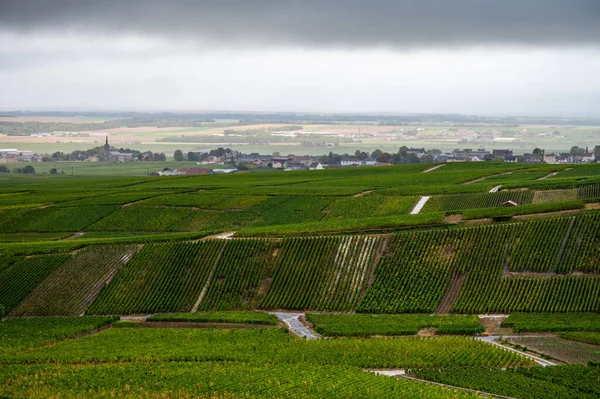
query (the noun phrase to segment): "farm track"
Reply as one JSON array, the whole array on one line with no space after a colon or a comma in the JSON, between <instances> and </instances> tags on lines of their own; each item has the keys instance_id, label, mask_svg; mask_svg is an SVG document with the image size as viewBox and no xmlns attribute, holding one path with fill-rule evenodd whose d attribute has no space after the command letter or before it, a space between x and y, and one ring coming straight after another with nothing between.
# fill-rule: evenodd
<instances>
[{"instance_id":1,"label":"farm track","mask_svg":"<svg viewBox=\"0 0 600 399\"><path fill-rule=\"evenodd\" d=\"M432 196L422 196L411 211L410 214L419 214L427 202L431 197Z\"/></svg>"},{"instance_id":2,"label":"farm track","mask_svg":"<svg viewBox=\"0 0 600 399\"><path fill-rule=\"evenodd\" d=\"M461 185L466 185L475 183L483 181L489 178L511 174L520 170L516 169L518 170L514 170L495 174L481 177L476 179L471 180L461 183Z\"/></svg>"},{"instance_id":3,"label":"farm track","mask_svg":"<svg viewBox=\"0 0 600 399\"><path fill-rule=\"evenodd\" d=\"M290 331L297 336L301 338L305 338L308 340L319 339L323 338L319 335L318 335L307 327L300 321L300 317L304 317L304 313L297 313L275 312L268 312L274 315L287 326Z\"/></svg>"},{"instance_id":4,"label":"farm track","mask_svg":"<svg viewBox=\"0 0 600 399\"><path fill-rule=\"evenodd\" d=\"M437 165L422 171L421 173L428 173L435 170L440 168L448 164L440 164L442 165Z\"/></svg>"},{"instance_id":5,"label":"farm track","mask_svg":"<svg viewBox=\"0 0 600 399\"><path fill-rule=\"evenodd\" d=\"M556 366L557 364L548 360L542 358L525 352L520 351L511 347L500 343L495 340L502 338L497 335L493 335L491 336L485 336L475 337L477 339L490 344L518 354L529 359L533 361L538 365L543 367L552 366ZM507 338L509 336L503 337L503 338Z\"/></svg>"},{"instance_id":6,"label":"farm track","mask_svg":"<svg viewBox=\"0 0 600 399\"><path fill-rule=\"evenodd\" d=\"M453 276L452 280L445 293L436 311L436 314L447 314L455 303L458 298L460 294L466 278L466 273L462 273L457 275Z\"/></svg>"}]
</instances>

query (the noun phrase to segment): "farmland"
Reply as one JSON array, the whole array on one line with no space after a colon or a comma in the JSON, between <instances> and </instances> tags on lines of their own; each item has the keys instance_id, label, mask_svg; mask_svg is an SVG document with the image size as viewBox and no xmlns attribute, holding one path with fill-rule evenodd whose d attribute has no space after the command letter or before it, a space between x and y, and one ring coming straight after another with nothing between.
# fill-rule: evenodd
<instances>
[{"instance_id":1,"label":"farmland","mask_svg":"<svg viewBox=\"0 0 600 399\"><path fill-rule=\"evenodd\" d=\"M597 366L561 366L540 369L532 359L480 339L491 332L477 315L485 313L511 314L498 328L516 335L544 333L553 345L597 345L600 304L600 210L600 168L585 165L537 181L554 170L548 165L490 164L453 164L422 174L429 164L287 173L274 172L164 178L100 176L0 176L0 309L4 315L0 327L0 397L80 396L317 397L349 396L458 398L478 397L472 392L368 373L364 369L401 369L413 377L513 397L597 397ZM299 321L327 339L304 340L289 334L286 321L268 313L301 314ZM419 214L409 214L422 196L431 197ZM500 206L510 199L518 206Z\"/></svg>"}]
</instances>

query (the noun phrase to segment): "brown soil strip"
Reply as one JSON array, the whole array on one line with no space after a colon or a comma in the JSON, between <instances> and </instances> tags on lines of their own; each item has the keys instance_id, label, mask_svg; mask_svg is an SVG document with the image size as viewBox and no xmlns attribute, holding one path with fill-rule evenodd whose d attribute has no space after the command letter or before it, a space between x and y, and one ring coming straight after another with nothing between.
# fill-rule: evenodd
<instances>
[{"instance_id":1,"label":"brown soil strip","mask_svg":"<svg viewBox=\"0 0 600 399\"><path fill-rule=\"evenodd\" d=\"M43 205L35 208L36 209L44 209L53 205L54 204L45 204L47 205Z\"/></svg>"},{"instance_id":2,"label":"brown soil strip","mask_svg":"<svg viewBox=\"0 0 600 399\"><path fill-rule=\"evenodd\" d=\"M585 205L585 209L600 209L600 203L588 203L586 204Z\"/></svg>"},{"instance_id":3,"label":"brown soil strip","mask_svg":"<svg viewBox=\"0 0 600 399\"><path fill-rule=\"evenodd\" d=\"M91 335L93 335L103 331L111 328L111 326L113 325L109 324L98 328L72 337L72 339L76 339Z\"/></svg>"},{"instance_id":4,"label":"brown soil strip","mask_svg":"<svg viewBox=\"0 0 600 399\"><path fill-rule=\"evenodd\" d=\"M150 322L146 321L146 322L139 323L138 328L185 328L208 329L239 329L262 328L274 328L277 326L260 324L240 323L227 323L205 322Z\"/></svg>"},{"instance_id":5,"label":"brown soil strip","mask_svg":"<svg viewBox=\"0 0 600 399\"><path fill-rule=\"evenodd\" d=\"M569 215L574 215L580 212L580 209L571 209L573 210L568 210L552 212L540 213L513 216L512 219L516 221L523 221L541 219L539 218L553 217Z\"/></svg>"},{"instance_id":6,"label":"brown soil strip","mask_svg":"<svg viewBox=\"0 0 600 399\"><path fill-rule=\"evenodd\" d=\"M464 272L453 277L436 311L436 314L448 314L450 310L456 301L462 289L466 276Z\"/></svg>"},{"instance_id":7,"label":"brown soil strip","mask_svg":"<svg viewBox=\"0 0 600 399\"><path fill-rule=\"evenodd\" d=\"M374 190L366 190L368 191L364 191L360 193L353 195L353 197L361 197L367 194L372 192Z\"/></svg>"},{"instance_id":8,"label":"brown soil strip","mask_svg":"<svg viewBox=\"0 0 600 399\"><path fill-rule=\"evenodd\" d=\"M516 171L506 171L508 172L504 172L492 175L482 177L468 181L461 183L463 185L471 184L474 183L486 180L486 179L498 176L506 175L514 173Z\"/></svg>"},{"instance_id":9,"label":"brown soil strip","mask_svg":"<svg viewBox=\"0 0 600 399\"><path fill-rule=\"evenodd\" d=\"M123 204L122 207L128 207L135 204L140 203L148 199L148 198L140 200L139 200Z\"/></svg>"}]
</instances>

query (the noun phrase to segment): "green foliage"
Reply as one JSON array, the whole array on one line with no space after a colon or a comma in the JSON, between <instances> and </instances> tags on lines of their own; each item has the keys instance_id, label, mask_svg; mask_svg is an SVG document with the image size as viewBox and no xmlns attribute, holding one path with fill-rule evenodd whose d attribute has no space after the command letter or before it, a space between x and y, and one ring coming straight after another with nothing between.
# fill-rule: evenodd
<instances>
[{"instance_id":1,"label":"green foliage","mask_svg":"<svg viewBox=\"0 0 600 399\"><path fill-rule=\"evenodd\" d=\"M366 288L374 266L374 261L385 241L379 237L349 236L351 237L295 238L283 240L277 254L277 259L267 293L260 304L263 309L307 309L349 311L355 308L361 294Z\"/></svg>"},{"instance_id":2,"label":"green foliage","mask_svg":"<svg viewBox=\"0 0 600 399\"><path fill-rule=\"evenodd\" d=\"M410 337L375 339L341 338L322 340L303 340L290 336L285 329L143 329L111 329L84 339L68 341L33 351L23 352L3 359L5 364L44 362L71 363L78 362L174 362L223 361L302 364L309 368L313 365L340 365L367 368L417 368L463 366L502 366L531 365L530 361L513 352L504 350L474 339L463 337L440 337L425 339Z\"/></svg>"},{"instance_id":3,"label":"green foliage","mask_svg":"<svg viewBox=\"0 0 600 399\"><path fill-rule=\"evenodd\" d=\"M15 308L12 314L17 316L40 315L81 315L93 299L101 287L114 273L117 268L127 261L136 248L131 246L108 246L106 247L92 247L86 248L71 256L68 261L45 279Z\"/></svg>"},{"instance_id":4,"label":"green foliage","mask_svg":"<svg viewBox=\"0 0 600 399\"><path fill-rule=\"evenodd\" d=\"M512 313L509 317L502 322L502 327L511 327L516 332L546 332L569 331L600 331L600 314L596 313Z\"/></svg>"},{"instance_id":5,"label":"green foliage","mask_svg":"<svg viewBox=\"0 0 600 399\"><path fill-rule=\"evenodd\" d=\"M200 293L212 266L225 244L223 241L204 241L161 244L147 244L123 267L116 274L109 284L104 287L86 312L88 314L121 314L159 312L190 311Z\"/></svg>"},{"instance_id":6,"label":"green foliage","mask_svg":"<svg viewBox=\"0 0 600 399\"><path fill-rule=\"evenodd\" d=\"M68 260L70 256L64 255L48 255L44 256L35 256L21 259L13 264L0 268L0 303L3 307L3 314L8 313L18 304L44 279Z\"/></svg>"},{"instance_id":7,"label":"green foliage","mask_svg":"<svg viewBox=\"0 0 600 399\"><path fill-rule=\"evenodd\" d=\"M202 299L199 308L203 310L219 310L250 309L255 308L264 292L261 288L268 275L272 260L272 252L275 244L274 240L258 239L242 240L228 241L213 267L214 272L210 278L207 291Z\"/></svg>"},{"instance_id":8,"label":"green foliage","mask_svg":"<svg viewBox=\"0 0 600 399\"><path fill-rule=\"evenodd\" d=\"M278 320L276 316L267 313L259 312L198 312L194 313L180 313L158 314L152 316L147 319L147 321L156 322L199 322L222 323L239 323L265 325L278 325Z\"/></svg>"},{"instance_id":9,"label":"green foliage","mask_svg":"<svg viewBox=\"0 0 600 399\"><path fill-rule=\"evenodd\" d=\"M6 355L10 353L16 354L25 349L33 348L87 332L96 329L112 322L116 318L98 317L35 317L31 318L9 318L0 322L0 356Z\"/></svg>"},{"instance_id":10,"label":"green foliage","mask_svg":"<svg viewBox=\"0 0 600 399\"><path fill-rule=\"evenodd\" d=\"M580 342L596 345L600 345L600 333L596 332L566 332L564 333L560 333L559 336L564 339ZM595 328L596 331L600 330L600 328Z\"/></svg>"},{"instance_id":11,"label":"green foliage","mask_svg":"<svg viewBox=\"0 0 600 399\"><path fill-rule=\"evenodd\" d=\"M413 335L423 328L437 328L436 334L472 334L484 331L484 327L480 324L477 316L449 315L441 316L417 314L387 315L341 314L324 314L308 313L307 320L311 322L315 331L326 336L360 336L383 335Z\"/></svg>"},{"instance_id":12,"label":"green foliage","mask_svg":"<svg viewBox=\"0 0 600 399\"><path fill-rule=\"evenodd\" d=\"M11 381L10 385L0 386L0 395L36 397L78 396L108 398L117 395L136 397L165 397L230 398L257 397L270 399L279 398L292 398L296 399L317 398L363 397L382 399L419 399L425 397L431 399L457 399L476 398L473 394L422 384L414 381L385 377L367 373L356 367L329 365L307 367L303 364L270 364L204 361L191 363L167 363L155 364L133 363L127 364L18 366L0 371L0 380Z\"/></svg>"},{"instance_id":13,"label":"green foliage","mask_svg":"<svg viewBox=\"0 0 600 399\"><path fill-rule=\"evenodd\" d=\"M454 367L441 370L413 370L414 375L420 378L441 383L469 388L495 394L508 396L520 399L552 398L563 399L569 399L573 398L590 399L600 397L600 387L598 383L600 376L600 369L592 367L574 366L561 366L559 367L545 367L521 368L502 370L495 368L488 368L474 367L460 368Z\"/></svg>"},{"instance_id":14,"label":"green foliage","mask_svg":"<svg viewBox=\"0 0 600 399\"><path fill-rule=\"evenodd\" d=\"M40 208L28 210L17 214L0 223L0 232L6 233L21 232L64 232L81 231L98 220L114 212L118 207L111 205L104 205L102 206L60 207L53 206L45 208Z\"/></svg>"},{"instance_id":15,"label":"green foliage","mask_svg":"<svg viewBox=\"0 0 600 399\"><path fill-rule=\"evenodd\" d=\"M518 215L525 215L538 213L557 212L566 210L581 209L585 206L584 202L580 200L575 200L573 201L558 202L527 205L512 207L491 208L485 209L477 209L465 210L463 213L463 219L467 220L476 219L491 218L510 217Z\"/></svg>"},{"instance_id":16,"label":"green foliage","mask_svg":"<svg viewBox=\"0 0 600 399\"><path fill-rule=\"evenodd\" d=\"M145 231L160 232L170 230L170 227L193 215L193 210L188 208L131 206L122 208L87 228L88 231Z\"/></svg>"},{"instance_id":17,"label":"green foliage","mask_svg":"<svg viewBox=\"0 0 600 399\"><path fill-rule=\"evenodd\" d=\"M500 206L507 201L513 201L520 205L527 205L532 203L532 192L528 190L505 190L492 193L475 193L434 196L429 199L423 208L421 212L451 211L480 208L495 208Z\"/></svg>"}]
</instances>

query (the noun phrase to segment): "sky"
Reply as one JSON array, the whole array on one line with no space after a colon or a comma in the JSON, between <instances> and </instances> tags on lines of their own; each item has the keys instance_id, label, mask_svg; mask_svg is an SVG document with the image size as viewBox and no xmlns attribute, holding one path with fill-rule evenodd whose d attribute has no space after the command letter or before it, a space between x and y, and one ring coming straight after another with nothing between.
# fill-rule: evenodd
<instances>
[{"instance_id":1,"label":"sky","mask_svg":"<svg viewBox=\"0 0 600 399\"><path fill-rule=\"evenodd\" d=\"M600 0L303 0L0 0L0 110L179 111L269 111L381 113L456 113L480 115L518 115L584 117L600 115Z\"/></svg>"}]
</instances>

